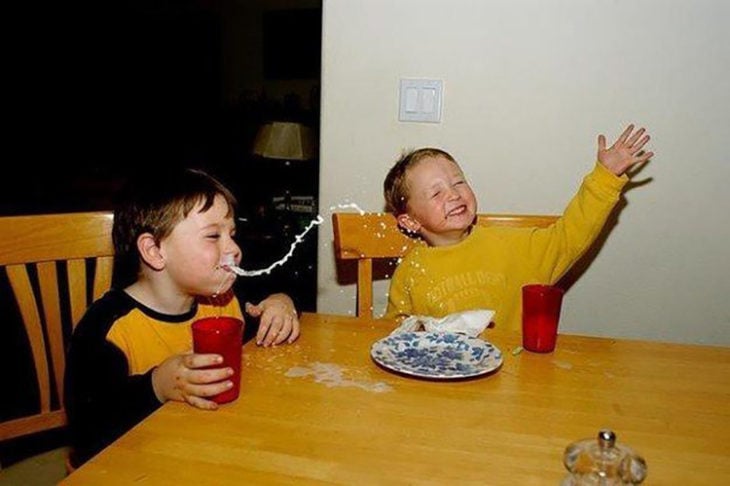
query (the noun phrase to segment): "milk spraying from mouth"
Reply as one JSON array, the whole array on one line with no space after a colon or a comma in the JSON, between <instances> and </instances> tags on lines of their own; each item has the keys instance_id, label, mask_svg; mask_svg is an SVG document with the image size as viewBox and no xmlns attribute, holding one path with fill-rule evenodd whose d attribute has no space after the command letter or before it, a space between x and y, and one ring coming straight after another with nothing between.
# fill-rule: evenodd
<instances>
[{"instance_id":1,"label":"milk spraying from mouth","mask_svg":"<svg viewBox=\"0 0 730 486\"><path fill-rule=\"evenodd\" d=\"M238 276L249 277L259 276L266 274L270 274L272 270L278 266L283 266L292 256L297 245L302 242L306 234L315 226L322 224L324 220L321 215L317 215L300 234L296 235L294 240L291 245L289 250L282 258L263 269L251 270L244 269L236 265L232 254L224 255L219 264L220 267L228 270ZM330 211L337 209L354 209L362 215L366 212L355 203L340 204L330 207Z\"/></svg>"},{"instance_id":2,"label":"milk spraying from mouth","mask_svg":"<svg viewBox=\"0 0 730 486\"><path fill-rule=\"evenodd\" d=\"M273 263L267 268L255 270L248 270L238 267L233 260L233 255L225 255L220 264L220 266L229 270L239 276L251 277L252 276L259 276L265 274L269 274L275 267L284 265L293 254L297 245L303 241L305 235L315 226L322 224L324 220L319 214L316 219L312 220L302 233L296 235L295 239L292 243L288 252L279 260Z\"/></svg>"}]
</instances>

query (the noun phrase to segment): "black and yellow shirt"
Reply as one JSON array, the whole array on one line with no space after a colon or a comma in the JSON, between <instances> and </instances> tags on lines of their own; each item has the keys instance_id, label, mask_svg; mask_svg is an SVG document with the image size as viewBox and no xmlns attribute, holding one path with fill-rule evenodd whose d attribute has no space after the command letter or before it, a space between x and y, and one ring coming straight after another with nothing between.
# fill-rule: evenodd
<instances>
[{"instance_id":1,"label":"black and yellow shirt","mask_svg":"<svg viewBox=\"0 0 730 486\"><path fill-rule=\"evenodd\" d=\"M143 305L123 291L111 290L90 307L74 331L67 357L65 381L65 405L68 416L73 450L72 461L75 467L86 461L160 406L152 387L151 375L153 368L171 356L192 351L191 323L200 318L210 316L232 316L243 320L239 303L233 294L220 302L210 303L197 302L188 312L178 315L161 314Z\"/></svg>"}]
</instances>

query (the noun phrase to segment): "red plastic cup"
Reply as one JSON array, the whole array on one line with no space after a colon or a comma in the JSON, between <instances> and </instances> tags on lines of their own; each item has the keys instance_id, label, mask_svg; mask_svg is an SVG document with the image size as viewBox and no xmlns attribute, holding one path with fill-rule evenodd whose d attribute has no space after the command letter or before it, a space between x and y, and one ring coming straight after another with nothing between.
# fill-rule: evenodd
<instances>
[{"instance_id":1,"label":"red plastic cup","mask_svg":"<svg viewBox=\"0 0 730 486\"><path fill-rule=\"evenodd\" d=\"M206 317L192 323L193 345L194 353L213 354L220 354L223 358L223 362L219 365L212 366L209 368L232 367L234 374L229 378L233 384L232 388L209 398L219 404L230 402L238 398L240 389L243 320L231 317Z\"/></svg>"},{"instance_id":2,"label":"red plastic cup","mask_svg":"<svg viewBox=\"0 0 730 486\"><path fill-rule=\"evenodd\" d=\"M551 285L530 284L522 287L522 334L523 348L531 352L544 353L552 352L555 348L562 300L564 293L563 289Z\"/></svg>"}]
</instances>

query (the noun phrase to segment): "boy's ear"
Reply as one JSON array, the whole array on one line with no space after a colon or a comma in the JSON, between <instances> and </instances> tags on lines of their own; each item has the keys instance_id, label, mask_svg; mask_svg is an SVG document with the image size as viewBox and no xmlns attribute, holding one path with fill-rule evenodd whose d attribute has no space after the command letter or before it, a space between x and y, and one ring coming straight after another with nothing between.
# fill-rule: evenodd
<instances>
[{"instance_id":1,"label":"boy's ear","mask_svg":"<svg viewBox=\"0 0 730 486\"><path fill-rule=\"evenodd\" d=\"M149 266L155 270L162 270L165 265L164 257L162 256L160 248L151 233L142 233L137 240L137 247L142 260Z\"/></svg>"},{"instance_id":2,"label":"boy's ear","mask_svg":"<svg viewBox=\"0 0 730 486\"><path fill-rule=\"evenodd\" d=\"M417 233L421 226L421 225L418 221L411 217L406 213L401 214L397 215L396 219L399 225L408 231L413 233Z\"/></svg>"}]
</instances>

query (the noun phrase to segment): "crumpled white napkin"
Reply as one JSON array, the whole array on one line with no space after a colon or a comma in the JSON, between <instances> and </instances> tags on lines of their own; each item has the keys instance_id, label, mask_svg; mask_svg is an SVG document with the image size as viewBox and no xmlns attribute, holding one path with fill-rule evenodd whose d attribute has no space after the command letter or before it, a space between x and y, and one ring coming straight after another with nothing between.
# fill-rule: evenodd
<instances>
[{"instance_id":1,"label":"crumpled white napkin","mask_svg":"<svg viewBox=\"0 0 730 486\"><path fill-rule=\"evenodd\" d=\"M487 327L496 311L485 309L472 310L450 314L441 318L436 318L428 316L411 316L403 320L402 322L391 334L424 330L428 332L457 332L464 333L472 337L476 337Z\"/></svg>"}]
</instances>

